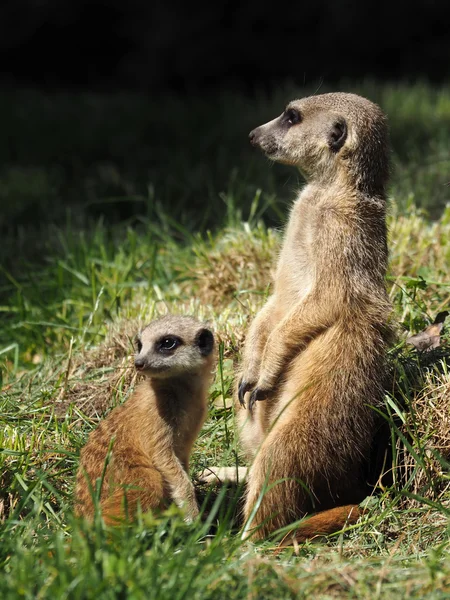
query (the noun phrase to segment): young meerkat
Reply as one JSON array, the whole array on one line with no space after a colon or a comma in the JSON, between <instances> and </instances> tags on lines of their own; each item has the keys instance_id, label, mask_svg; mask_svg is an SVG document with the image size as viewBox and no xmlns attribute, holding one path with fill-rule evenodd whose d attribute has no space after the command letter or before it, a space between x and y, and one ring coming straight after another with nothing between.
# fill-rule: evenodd
<instances>
[{"instance_id":1,"label":"young meerkat","mask_svg":"<svg viewBox=\"0 0 450 600\"><path fill-rule=\"evenodd\" d=\"M294 534L297 541L339 530L347 523L354 523L360 514L357 505L368 493L368 471L379 423L375 409L381 405L384 392L386 348L393 336L389 321L391 307L385 288L387 262L386 193L389 165L388 136L386 119L379 107L368 100L353 94L332 93L291 101L281 116L249 133L252 145L262 150L269 159L297 167L307 181L293 205L285 233L274 280L273 294L251 324L246 339L237 396L244 410L238 411L243 446L253 463L248 472L244 518L248 520L260 500L259 506L246 532L253 530L255 538L262 538L310 513L318 513L304 522ZM234 476L221 469L218 476Z\"/></svg>"},{"instance_id":2,"label":"young meerkat","mask_svg":"<svg viewBox=\"0 0 450 600\"><path fill-rule=\"evenodd\" d=\"M100 500L102 514L106 524L114 524L127 517L135 514L139 504L142 511L163 508L172 501L184 510L188 521L198 516L198 508L193 485L188 473L191 448L207 416L207 394L213 366L214 337L212 332L195 318L169 315L151 322L137 337L136 369L146 377L122 406L115 408L91 435L81 452L76 487L76 514L92 519L94 513L93 492L96 486L96 480L103 477Z\"/></svg>"}]
</instances>

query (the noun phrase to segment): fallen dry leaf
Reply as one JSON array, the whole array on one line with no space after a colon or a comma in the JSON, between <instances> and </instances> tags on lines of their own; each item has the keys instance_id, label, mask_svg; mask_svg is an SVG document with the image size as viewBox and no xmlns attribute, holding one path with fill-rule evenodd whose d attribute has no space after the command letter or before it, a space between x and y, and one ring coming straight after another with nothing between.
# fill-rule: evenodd
<instances>
[{"instance_id":1,"label":"fallen dry leaf","mask_svg":"<svg viewBox=\"0 0 450 600\"><path fill-rule=\"evenodd\" d=\"M417 334L409 337L406 339L406 343L413 345L418 351L429 351L440 346L440 335L443 328L445 319L449 315L448 311L443 311L437 315L433 323Z\"/></svg>"}]
</instances>

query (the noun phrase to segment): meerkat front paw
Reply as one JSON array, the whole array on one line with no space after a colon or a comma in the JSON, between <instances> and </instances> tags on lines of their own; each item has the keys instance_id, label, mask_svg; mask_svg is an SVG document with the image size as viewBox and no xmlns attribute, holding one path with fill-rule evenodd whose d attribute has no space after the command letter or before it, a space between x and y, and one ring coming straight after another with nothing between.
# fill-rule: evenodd
<instances>
[{"instance_id":1,"label":"meerkat front paw","mask_svg":"<svg viewBox=\"0 0 450 600\"><path fill-rule=\"evenodd\" d=\"M191 523L198 517L199 513L199 509L196 500L191 500L191 501L186 504L188 505L183 506L183 507L185 514L184 521L187 523Z\"/></svg>"},{"instance_id":2,"label":"meerkat front paw","mask_svg":"<svg viewBox=\"0 0 450 600\"><path fill-rule=\"evenodd\" d=\"M239 381L238 390L238 397L240 405L244 408L246 407L245 398L246 394L252 392L257 385L257 383L260 377L260 361L256 361L254 357L252 362L246 365L246 361L244 359L244 366L241 372L241 376Z\"/></svg>"},{"instance_id":3,"label":"meerkat front paw","mask_svg":"<svg viewBox=\"0 0 450 600\"><path fill-rule=\"evenodd\" d=\"M265 400L270 396L273 390L271 386L266 385L262 385L256 380L254 381L248 380L242 377L238 387L238 396L239 402L244 409L246 407L245 398L246 393L250 393L248 404L248 410L252 412L255 402Z\"/></svg>"}]
</instances>

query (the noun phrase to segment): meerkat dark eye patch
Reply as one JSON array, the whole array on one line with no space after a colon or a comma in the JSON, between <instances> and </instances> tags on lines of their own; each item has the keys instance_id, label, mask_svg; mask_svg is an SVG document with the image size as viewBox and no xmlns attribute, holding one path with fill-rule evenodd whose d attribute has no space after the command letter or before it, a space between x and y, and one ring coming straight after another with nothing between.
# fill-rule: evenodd
<instances>
[{"instance_id":1,"label":"meerkat dark eye patch","mask_svg":"<svg viewBox=\"0 0 450 600\"><path fill-rule=\"evenodd\" d=\"M212 352L214 344L214 335L210 330L206 329L202 329L196 334L195 342L199 349L201 354L205 356L209 355Z\"/></svg>"},{"instance_id":2,"label":"meerkat dark eye patch","mask_svg":"<svg viewBox=\"0 0 450 600\"><path fill-rule=\"evenodd\" d=\"M346 123L344 119L340 119L335 121L328 134L328 143L331 150L336 153L341 149L344 144L347 137L347 127Z\"/></svg>"},{"instance_id":3,"label":"meerkat dark eye patch","mask_svg":"<svg viewBox=\"0 0 450 600\"><path fill-rule=\"evenodd\" d=\"M156 350L163 354L169 354L171 353L182 344L182 340L176 336L165 336L156 342Z\"/></svg>"},{"instance_id":4,"label":"meerkat dark eye patch","mask_svg":"<svg viewBox=\"0 0 450 600\"><path fill-rule=\"evenodd\" d=\"M288 108L285 112L282 117L282 122L290 127L301 122L301 116L300 112L296 109L292 108Z\"/></svg>"},{"instance_id":5,"label":"meerkat dark eye patch","mask_svg":"<svg viewBox=\"0 0 450 600\"><path fill-rule=\"evenodd\" d=\"M135 341L135 342L137 353L140 353L142 349L142 343L140 338L138 337L140 336L136 336Z\"/></svg>"}]
</instances>

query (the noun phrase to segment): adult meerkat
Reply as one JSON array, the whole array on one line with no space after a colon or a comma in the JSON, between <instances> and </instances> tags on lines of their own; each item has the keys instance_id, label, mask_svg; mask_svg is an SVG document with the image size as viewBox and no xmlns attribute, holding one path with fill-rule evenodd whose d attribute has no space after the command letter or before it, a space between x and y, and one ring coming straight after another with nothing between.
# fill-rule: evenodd
<instances>
[{"instance_id":1,"label":"adult meerkat","mask_svg":"<svg viewBox=\"0 0 450 600\"><path fill-rule=\"evenodd\" d=\"M389 168L387 122L379 107L366 99L353 94L333 93L304 98L290 103L282 115L249 133L251 143L262 150L269 159L298 167L307 183L293 204L278 262L272 295L254 320L247 334L237 397L246 410L238 411L243 445L253 462L247 477L247 492L244 513L246 522L260 503L246 532L254 528L254 537L262 538L308 514L323 511L304 522L295 535L298 542L320 533L331 533L356 520L360 514L357 505L367 494L367 469L378 424L375 408L382 403L385 368L385 352L392 335L388 321L391 308L385 288L387 262L386 189ZM232 475L221 470L219 476Z\"/></svg>"},{"instance_id":2,"label":"adult meerkat","mask_svg":"<svg viewBox=\"0 0 450 600\"><path fill-rule=\"evenodd\" d=\"M81 453L76 488L76 513L91 519L94 513L93 493L98 479L103 479L100 497L100 505L105 523L113 524L126 517L134 515L139 504L143 511L165 507L171 500L183 508L188 520L194 519L199 512L193 485L188 475L189 459L192 447L207 414L207 394L213 363L214 334L195 318L168 315L149 324L137 338L136 369L146 376L123 406L115 408L91 435Z\"/></svg>"}]
</instances>

